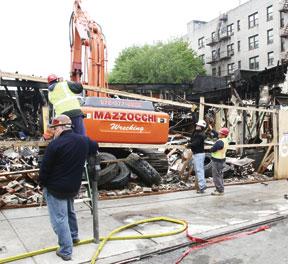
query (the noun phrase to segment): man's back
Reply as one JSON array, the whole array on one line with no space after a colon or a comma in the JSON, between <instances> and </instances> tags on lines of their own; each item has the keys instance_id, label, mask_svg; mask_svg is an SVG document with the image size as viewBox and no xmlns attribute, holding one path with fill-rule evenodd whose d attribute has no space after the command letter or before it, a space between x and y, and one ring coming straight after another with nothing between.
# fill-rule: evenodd
<instances>
[{"instance_id":1,"label":"man's back","mask_svg":"<svg viewBox=\"0 0 288 264\"><path fill-rule=\"evenodd\" d=\"M56 196L65 198L75 196L79 190L81 184L81 180L85 162L89 154L94 154L97 152L98 146L96 142L92 141L88 138L72 132L72 130L66 130L68 131L63 131L61 135L49 144L45 152L40 171L40 181L50 192Z\"/></svg>"}]
</instances>

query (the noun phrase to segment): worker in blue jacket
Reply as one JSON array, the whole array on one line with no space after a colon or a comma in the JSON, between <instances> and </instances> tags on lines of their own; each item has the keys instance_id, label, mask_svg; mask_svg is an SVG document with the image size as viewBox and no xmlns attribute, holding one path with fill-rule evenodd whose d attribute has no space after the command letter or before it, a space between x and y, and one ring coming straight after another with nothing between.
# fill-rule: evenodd
<instances>
[{"instance_id":1,"label":"worker in blue jacket","mask_svg":"<svg viewBox=\"0 0 288 264\"><path fill-rule=\"evenodd\" d=\"M89 155L97 154L98 150L98 145L96 141L91 141L88 137L80 135L72 131L72 123L70 118L65 115L60 115L52 120L50 127L54 132L54 139L50 142L45 151L41 165L39 177L40 185L44 187L43 191L47 204L51 223L54 230L58 237L59 248L55 253L64 260L71 260L73 244L79 242L77 221L74 209L74 198L79 192L85 162Z\"/></svg>"}]
</instances>

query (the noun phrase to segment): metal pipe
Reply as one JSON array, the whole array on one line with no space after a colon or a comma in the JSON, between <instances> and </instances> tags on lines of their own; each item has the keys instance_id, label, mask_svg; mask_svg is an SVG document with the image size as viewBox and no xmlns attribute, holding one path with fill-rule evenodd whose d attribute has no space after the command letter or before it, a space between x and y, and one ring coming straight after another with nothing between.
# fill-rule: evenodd
<instances>
[{"instance_id":1,"label":"metal pipe","mask_svg":"<svg viewBox=\"0 0 288 264\"><path fill-rule=\"evenodd\" d=\"M91 196L92 201L92 205L93 223L93 235L95 243L99 244L99 225L98 206L98 188L97 183L99 179L99 173L101 169L100 164L100 158L98 154L96 155L95 164L95 174L94 172L91 178L92 182L92 198Z\"/></svg>"}]
</instances>

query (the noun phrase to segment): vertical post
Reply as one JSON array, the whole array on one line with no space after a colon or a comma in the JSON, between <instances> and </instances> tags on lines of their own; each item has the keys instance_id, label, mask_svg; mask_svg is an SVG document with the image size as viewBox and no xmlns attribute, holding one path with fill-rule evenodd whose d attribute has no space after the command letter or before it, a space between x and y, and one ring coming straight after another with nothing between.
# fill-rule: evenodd
<instances>
[{"instance_id":1,"label":"vertical post","mask_svg":"<svg viewBox=\"0 0 288 264\"><path fill-rule=\"evenodd\" d=\"M98 189L97 182L99 179L99 173L101 169L99 156L97 153L95 163L95 173L93 173L92 178L92 198L91 196L92 202L93 222L93 232L94 242L98 244L99 242L99 225L98 206Z\"/></svg>"},{"instance_id":2,"label":"vertical post","mask_svg":"<svg viewBox=\"0 0 288 264\"><path fill-rule=\"evenodd\" d=\"M199 114L199 120L204 120L204 109L205 105L204 107L205 100L204 97L200 97L200 101Z\"/></svg>"},{"instance_id":3,"label":"vertical post","mask_svg":"<svg viewBox=\"0 0 288 264\"><path fill-rule=\"evenodd\" d=\"M279 140L279 128L278 130L279 114L277 113L272 113L273 117L272 116L273 126L273 142L274 144L278 144ZM279 177L278 172L279 172L278 168L279 162L279 147L278 145L274 145L274 179L278 179Z\"/></svg>"},{"instance_id":4,"label":"vertical post","mask_svg":"<svg viewBox=\"0 0 288 264\"><path fill-rule=\"evenodd\" d=\"M242 116L243 117L242 124L242 136L241 140L242 142L240 143L245 144L246 142L246 125L247 117L247 113L244 109L243 111ZM245 148L241 148L240 151L241 156L245 155Z\"/></svg>"}]
</instances>

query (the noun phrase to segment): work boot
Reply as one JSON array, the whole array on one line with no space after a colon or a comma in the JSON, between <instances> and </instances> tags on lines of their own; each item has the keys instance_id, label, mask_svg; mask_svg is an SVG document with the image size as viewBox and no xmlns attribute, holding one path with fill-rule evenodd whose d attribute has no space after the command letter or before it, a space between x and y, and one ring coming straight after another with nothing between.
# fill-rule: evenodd
<instances>
[{"instance_id":1,"label":"work boot","mask_svg":"<svg viewBox=\"0 0 288 264\"><path fill-rule=\"evenodd\" d=\"M63 254L58 251L60 250L57 250L56 253L57 256L61 258L63 259L61 260L68 261L72 259L71 256L65 255L63 255Z\"/></svg>"},{"instance_id":2,"label":"work boot","mask_svg":"<svg viewBox=\"0 0 288 264\"><path fill-rule=\"evenodd\" d=\"M206 192L204 191L208 188L206 187L202 188L204 189L198 189L197 192L198 194L202 194Z\"/></svg>"},{"instance_id":3,"label":"work boot","mask_svg":"<svg viewBox=\"0 0 288 264\"><path fill-rule=\"evenodd\" d=\"M211 195L216 196L220 196L224 195L224 192L220 192L216 190L214 190L211 194Z\"/></svg>"},{"instance_id":4,"label":"work boot","mask_svg":"<svg viewBox=\"0 0 288 264\"><path fill-rule=\"evenodd\" d=\"M72 240L73 244L76 244L80 242L80 239L77 238Z\"/></svg>"}]
</instances>

